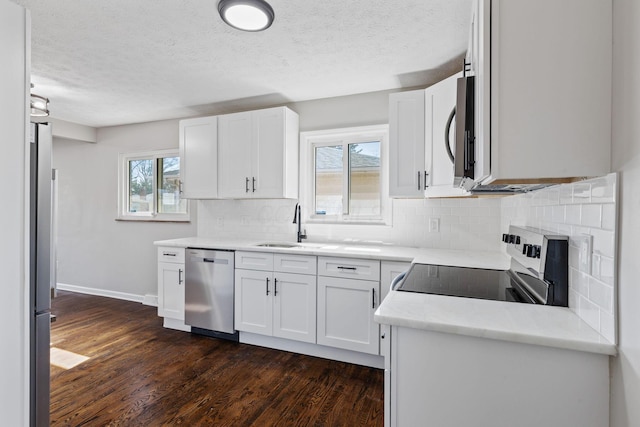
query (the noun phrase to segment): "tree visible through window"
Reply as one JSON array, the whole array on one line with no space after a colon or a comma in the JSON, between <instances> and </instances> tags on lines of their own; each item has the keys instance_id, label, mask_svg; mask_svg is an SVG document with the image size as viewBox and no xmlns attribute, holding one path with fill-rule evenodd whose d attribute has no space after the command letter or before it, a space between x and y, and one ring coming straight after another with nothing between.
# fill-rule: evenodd
<instances>
[{"instance_id":1,"label":"tree visible through window","mask_svg":"<svg viewBox=\"0 0 640 427\"><path fill-rule=\"evenodd\" d=\"M180 159L176 152L172 150L126 155L121 155L121 194L120 198L122 202L119 216L123 219L142 219L146 217L152 217L157 220L188 220L187 200L180 198Z\"/></svg>"}]
</instances>

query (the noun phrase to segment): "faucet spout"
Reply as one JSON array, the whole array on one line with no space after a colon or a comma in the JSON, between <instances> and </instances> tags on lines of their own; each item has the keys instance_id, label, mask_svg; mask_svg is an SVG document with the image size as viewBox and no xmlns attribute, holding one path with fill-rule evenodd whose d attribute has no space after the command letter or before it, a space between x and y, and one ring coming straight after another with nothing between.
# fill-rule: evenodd
<instances>
[{"instance_id":1,"label":"faucet spout","mask_svg":"<svg viewBox=\"0 0 640 427\"><path fill-rule=\"evenodd\" d=\"M301 222L301 208L298 202L295 207L293 223L298 225L297 228L297 242L301 244L302 240L307 238L306 233L302 233Z\"/></svg>"}]
</instances>

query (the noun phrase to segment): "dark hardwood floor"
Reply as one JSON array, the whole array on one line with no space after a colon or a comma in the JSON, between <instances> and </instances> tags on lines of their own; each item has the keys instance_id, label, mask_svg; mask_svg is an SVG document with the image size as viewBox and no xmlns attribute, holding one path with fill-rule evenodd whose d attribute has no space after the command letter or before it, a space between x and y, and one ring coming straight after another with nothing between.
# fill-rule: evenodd
<instances>
[{"instance_id":1,"label":"dark hardwood floor","mask_svg":"<svg viewBox=\"0 0 640 427\"><path fill-rule=\"evenodd\" d=\"M375 369L216 339L165 329L154 308L137 303L60 291L51 309L58 319L52 325L52 346L88 357L87 361L67 370L51 365L51 426L321 426L383 426L383 371Z\"/></svg>"}]
</instances>

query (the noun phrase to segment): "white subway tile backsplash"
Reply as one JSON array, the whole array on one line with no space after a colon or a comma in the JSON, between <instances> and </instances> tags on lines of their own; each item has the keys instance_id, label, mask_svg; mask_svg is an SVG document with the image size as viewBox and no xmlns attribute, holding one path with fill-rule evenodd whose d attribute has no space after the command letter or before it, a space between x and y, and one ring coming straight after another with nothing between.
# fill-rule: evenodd
<instances>
[{"instance_id":1,"label":"white subway tile backsplash","mask_svg":"<svg viewBox=\"0 0 640 427\"><path fill-rule=\"evenodd\" d=\"M616 214L617 175L613 173L599 178L551 187L531 193L514 196L503 199L501 214L502 232L507 232L509 224L530 226L569 236L569 279L570 283L569 300L569 308L575 311L579 316L611 342L616 342L615 315L616 290L615 286L616 226ZM592 239L592 251L582 256L591 258L591 263L581 263L580 248L585 238Z\"/></svg>"},{"instance_id":2,"label":"white subway tile backsplash","mask_svg":"<svg viewBox=\"0 0 640 427\"><path fill-rule=\"evenodd\" d=\"M602 309L607 312L612 313L613 311L613 289L605 284L592 277L589 277L589 282L588 286L589 290L588 295L589 300L596 304Z\"/></svg>"},{"instance_id":3,"label":"white subway tile backsplash","mask_svg":"<svg viewBox=\"0 0 640 427\"><path fill-rule=\"evenodd\" d=\"M600 228L602 224L602 205L598 204L589 204L585 205L581 205L581 220L580 224L587 227L595 227Z\"/></svg>"},{"instance_id":4,"label":"white subway tile backsplash","mask_svg":"<svg viewBox=\"0 0 640 427\"><path fill-rule=\"evenodd\" d=\"M581 212L580 205L567 205L565 211L565 223L570 224L581 224Z\"/></svg>"},{"instance_id":5,"label":"white subway tile backsplash","mask_svg":"<svg viewBox=\"0 0 640 427\"><path fill-rule=\"evenodd\" d=\"M600 331L600 315L601 310L597 305L593 303L583 296L580 296L578 306L578 315L588 324L594 329Z\"/></svg>"},{"instance_id":6,"label":"white subway tile backsplash","mask_svg":"<svg viewBox=\"0 0 640 427\"><path fill-rule=\"evenodd\" d=\"M615 230L616 218L616 204L603 204L602 207L602 228L605 230L611 230L611 231Z\"/></svg>"},{"instance_id":7,"label":"white subway tile backsplash","mask_svg":"<svg viewBox=\"0 0 640 427\"><path fill-rule=\"evenodd\" d=\"M616 183L616 178L615 174L611 174L597 178L591 180L591 198L593 203L615 203L617 190Z\"/></svg>"}]
</instances>

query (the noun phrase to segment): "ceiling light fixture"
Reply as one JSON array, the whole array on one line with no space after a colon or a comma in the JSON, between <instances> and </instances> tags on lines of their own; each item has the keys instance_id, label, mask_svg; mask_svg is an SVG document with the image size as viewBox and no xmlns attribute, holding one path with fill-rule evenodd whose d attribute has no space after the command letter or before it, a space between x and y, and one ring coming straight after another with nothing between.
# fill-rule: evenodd
<instances>
[{"instance_id":1,"label":"ceiling light fixture","mask_svg":"<svg viewBox=\"0 0 640 427\"><path fill-rule=\"evenodd\" d=\"M32 93L30 95L30 115L33 117L44 117L49 116L49 99ZM33 88L33 84L31 84L31 88Z\"/></svg>"},{"instance_id":2,"label":"ceiling light fixture","mask_svg":"<svg viewBox=\"0 0 640 427\"><path fill-rule=\"evenodd\" d=\"M218 10L220 15L224 22L233 27L240 30L253 32L265 30L271 26L275 17L274 12L270 5L264 0L220 0L218 4Z\"/></svg>"}]
</instances>

